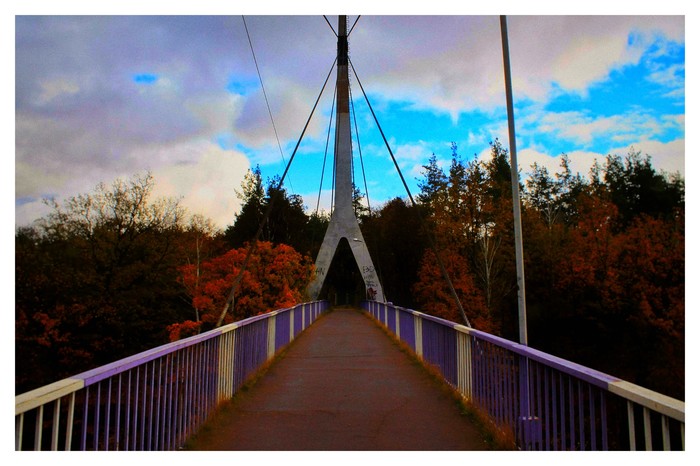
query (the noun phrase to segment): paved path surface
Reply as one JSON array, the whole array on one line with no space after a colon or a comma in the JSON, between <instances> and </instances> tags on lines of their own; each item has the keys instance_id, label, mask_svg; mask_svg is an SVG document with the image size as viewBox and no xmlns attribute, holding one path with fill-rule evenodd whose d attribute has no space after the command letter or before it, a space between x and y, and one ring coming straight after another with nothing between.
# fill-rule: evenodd
<instances>
[{"instance_id":1,"label":"paved path surface","mask_svg":"<svg viewBox=\"0 0 700 466\"><path fill-rule=\"evenodd\" d=\"M454 400L418 365L402 352L372 321L356 309L336 309L307 329L289 349L250 390L239 395L227 410L227 415L218 418L199 434L191 446L195 450L214 450L363 451L386 450L396 451L417 450L484 450L486 446L478 431L460 411Z\"/></svg>"}]
</instances>

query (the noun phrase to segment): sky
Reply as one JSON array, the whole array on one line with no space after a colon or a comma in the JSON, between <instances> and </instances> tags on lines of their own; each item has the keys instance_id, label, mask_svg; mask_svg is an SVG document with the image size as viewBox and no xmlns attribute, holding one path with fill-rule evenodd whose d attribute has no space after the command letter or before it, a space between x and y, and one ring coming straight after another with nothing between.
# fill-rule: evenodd
<instances>
[{"instance_id":1,"label":"sky","mask_svg":"<svg viewBox=\"0 0 700 466\"><path fill-rule=\"evenodd\" d=\"M259 165L265 180L281 174L294 154L284 185L290 193L301 195L308 210L328 208L331 200L333 137L325 147L331 119L335 71L321 95L321 90L335 59L337 15L322 16L322 9L302 9L302 16L275 10L258 14L241 10L204 16L184 10L140 11L111 16L111 10L93 15L91 8L58 13L55 8L27 8L14 16L14 151L15 227L26 225L48 212L44 198L64 199L93 191L96 185L151 171L155 180L155 196L176 196L191 214L202 214L222 229L233 223L241 205L236 193L247 170ZM573 170L586 176L595 160L603 164L607 154L627 155L633 149L651 157L654 168L685 176L685 55L686 19L682 13L625 15L621 12L548 14L546 8L535 14L509 14L507 21L513 86L518 164L524 178L535 162L556 173L562 152L568 154ZM375 207L406 192L366 103L367 98L414 197L424 166L432 154L447 169L453 141L464 160L488 157L489 142L498 139L507 147L508 133L499 17L494 12L471 14L468 10L447 14L386 12L349 16L350 34L351 83L356 183ZM318 95L320 99L302 139L301 136Z\"/></svg>"}]
</instances>

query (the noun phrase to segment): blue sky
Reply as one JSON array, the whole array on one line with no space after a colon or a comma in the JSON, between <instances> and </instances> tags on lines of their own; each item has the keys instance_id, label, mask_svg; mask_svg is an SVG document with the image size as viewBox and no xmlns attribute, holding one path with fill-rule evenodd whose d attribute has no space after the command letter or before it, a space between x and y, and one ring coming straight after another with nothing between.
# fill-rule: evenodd
<instances>
[{"instance_id":1,"label":"blue sky","mask_svg":"<svg viewBox=\"0 0 700 466\"><path fill-rule=\"evenodd\" d=\"M228 16L16 16L15 21L15 225L27 224L47 211L40 199L51 195L61 199L90 191L98 184L149 170L156 176L156 194L179 197L191 213L202 213L222 228L233 222L240 205L235 193L247 169L259 164L266 178L283 173L284 164L261 89L241 15ZM513 15L508 20L516 115L516 132L520 170L526 174L534 161L556 171L561 153L568 153L573 169L585 175L595 159L602 162L608 153L626 155L631 147L651 156L655 168L685 174L685 17L659 14L626 16L564 14ZM422 167L433 153L448 165L453 141L463 157L486 157L492 139L508 142L499 22L495 14L473 15L468 13L444 15L362 15L350 37L350 57L414 196ZM333 61L336 46L334 33L321 15L289 16L245 16L285 161L289 159ZM405 192L353 74L351 84L362 154L371 201L376 206ZM303 197L310 210L316 206L333 95L334 73L291 166L286 188ZM329 205L332 174L326 169L320 206ZM362 179L357 151L357 181ZM327 165L331 166L332 136ZM327 16L335 28L337 16Z\"/></svg>"}]
</instances>

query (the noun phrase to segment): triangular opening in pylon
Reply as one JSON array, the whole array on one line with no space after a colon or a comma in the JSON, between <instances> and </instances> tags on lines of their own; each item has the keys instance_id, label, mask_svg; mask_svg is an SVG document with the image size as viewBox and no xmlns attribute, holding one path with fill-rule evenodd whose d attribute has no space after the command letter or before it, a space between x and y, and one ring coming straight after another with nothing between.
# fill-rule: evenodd
<instances>
[{"instance_id":1,"label":"triangular opening in pylon","mask_svg":"<svg viewBox=\"0 0 700 466\"><path fill-rule=\"evenodd\" d=\"M338 245L335 251L330 267L319 296L319 299L328 299L332 305L352 305L357 306L366 296L365 285L356 260L350 247L348 239L343 237L339 241Z\"/></svg>"}]
</instances>

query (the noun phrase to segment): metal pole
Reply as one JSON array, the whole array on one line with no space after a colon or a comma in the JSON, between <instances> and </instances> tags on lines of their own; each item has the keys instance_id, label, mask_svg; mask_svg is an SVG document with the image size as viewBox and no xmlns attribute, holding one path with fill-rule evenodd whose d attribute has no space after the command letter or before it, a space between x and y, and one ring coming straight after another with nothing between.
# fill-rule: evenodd
<instances>
[{"instance_id":1,"label":"metal pole","mask_svg":"<svg viewBox=\"0 0 700 466\"><path fill-rule=\"evenodd\" d=\"M516 269L518 292L519 329L519 339L521 344L527 345L527 327L524 274L522 236L518 168L517 159L515 129L513 111L512 84L510 66L506 16L501 14L500 19L503 54L509 137L511 173L516 259ZM534 449L541 429L537 418L532 416L530 408L529 367L529 360L522 356L519 360L519 377L521 436L526 450Z\"/></svg>"},{"instance_id":2,"label":"metal pole","mask_svg":"<svg viewBox=\"0 0 700 466\"><path fill-rule=\"evenodd\" d=\"M512 188L516 256L516 269L518 293L519 327L520 344L527 345L527 326L524 273L521 217L518 170L514 119L513 114L513 103L508 41L506 16L502 14L500 18L505 79L505 84L508 119Z\"/></svg>"}]
</instances>

